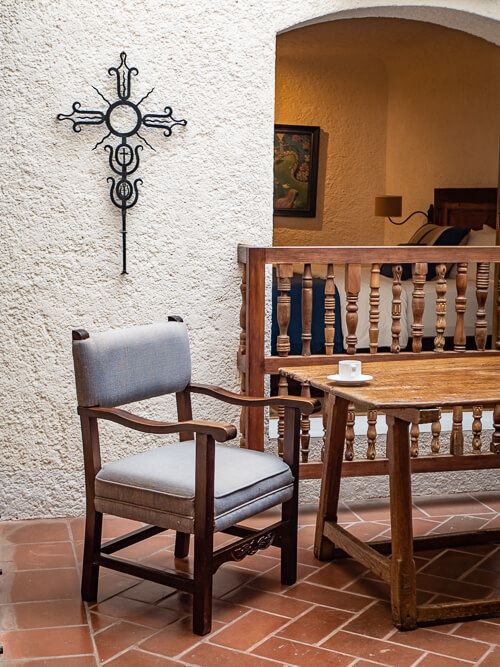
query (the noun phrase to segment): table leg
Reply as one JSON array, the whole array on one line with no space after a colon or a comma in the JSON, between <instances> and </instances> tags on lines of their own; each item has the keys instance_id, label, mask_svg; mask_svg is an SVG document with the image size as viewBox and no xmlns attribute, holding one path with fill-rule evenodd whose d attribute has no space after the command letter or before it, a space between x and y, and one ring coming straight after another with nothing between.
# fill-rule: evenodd
<instances>
[{"instance_id":1,"label":"table leg","mask_svg":"<svg viewBox=\"0 0 500 667\"><path fill-rule=\"evenodd\" d=\"M416 591L416 572L413 553L412 510L410 452L409 423L388 414L387 419L388 426L387 449L389 472L392 556L391 561L391 605L394 624L401 630L408 630L416 628L417 624Z\"/></svg>"},{"instance_id":2,"label":"table leg","mask_svg":"<svg viewBox=\"0 0 500 667\"><path fill-rule=\"evenodd\" d=\"M336 522L340 488L341 475L348 407L348 400L328 394L325 401L327 413L325 447L319 508L317 518L314 551L316 558L323 560L327 560L333 557L334 546L323 534L325 521Z\"/></svg>"}]
</instances>

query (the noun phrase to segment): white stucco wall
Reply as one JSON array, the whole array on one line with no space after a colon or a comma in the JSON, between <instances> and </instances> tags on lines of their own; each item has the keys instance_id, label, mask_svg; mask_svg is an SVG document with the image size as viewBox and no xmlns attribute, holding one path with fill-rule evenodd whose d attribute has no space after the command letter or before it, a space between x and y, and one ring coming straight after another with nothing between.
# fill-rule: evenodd
<instances>
[{"instance_id":1,"label":"white stucco wall","mask_svg":"<svg viewBox=\"0 0 500 667\"><path fill-rule=\"evenodd\" d=\"M1 252L1 489L0 510L2 518L62 515L83 511L80 437L76 415L70 349L70 329L78 325L93 330L156 320L170 313L183 314L190 328L196 378L236 387L235 353L238 337L239 289L235 254L237 242L270 243L272 236L272 146L275 34L298 24L353 14L421 18L467 30L498 43L497 3L484 0L433 2L439 8L398 7L404 3L385 0L382 11L376 2L318 0L240 1L177 0L173 2L91 0L31 1L3 0L0 8L2 117L3 122L0 214L2 237ZM143 155L141 173L144 182L139 203L129 216L129 276L120 276L119 216L108 199L106 154L89 150L102 135L99 128L86 128L79 134L55 120L57 112L68 112L74 99L89 107L102 104L91 84L111 95L113 82L106 72L124 48L140 73L133 86L138 97L156 87L146 106L151 112L171 103L178 117L188 119L188 126L166 139L152 129L146 133L158 152ZM113 434L114 446L105 450L105 459L138 449L138 438L107 425L102 436ZM166 417L173 404L158 399L149 413Z\"/></svg>"}]
</instances>

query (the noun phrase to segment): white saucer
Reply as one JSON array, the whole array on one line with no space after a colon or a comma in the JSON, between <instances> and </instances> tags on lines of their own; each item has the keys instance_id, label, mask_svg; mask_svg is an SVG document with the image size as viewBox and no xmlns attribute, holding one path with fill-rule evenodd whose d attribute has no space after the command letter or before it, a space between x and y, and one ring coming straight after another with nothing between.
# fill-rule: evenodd
<instances>
[{"instance_id":1,"label":"white saucer","mask_svg":"<svg viewBox=\"0 0 500 667\"><path fill-rule=\"evenodd\" d=\"M356 386L365 384L373 380L373 376L366 374L362 374L356 378L350 379L346 379L337 374L327 376L327 380L331 380L336 382L336 384L347 386Z\"/></svg>"}]
</instances>

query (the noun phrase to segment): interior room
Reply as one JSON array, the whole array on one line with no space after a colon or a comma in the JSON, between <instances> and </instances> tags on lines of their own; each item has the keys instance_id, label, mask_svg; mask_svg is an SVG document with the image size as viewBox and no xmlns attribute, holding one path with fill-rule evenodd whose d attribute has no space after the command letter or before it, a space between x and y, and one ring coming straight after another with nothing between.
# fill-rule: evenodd
<instances>
[{"instance_id":1,"label":"interior room","mask_svg":"<svg viewBox=\"0 0 500 667\"><path fill-rule=\"evenodd\" d=\"M488 0L451 0L422 3L315 0L131 3L32 0L31 4L6 1L0 8L4 135L0 206L3 233L0 308L2 313L0 454L0 665L4 667L169 667L338 665L344 667L495 667L500 664L500 9Z\"/></svg>"}]
</instances>

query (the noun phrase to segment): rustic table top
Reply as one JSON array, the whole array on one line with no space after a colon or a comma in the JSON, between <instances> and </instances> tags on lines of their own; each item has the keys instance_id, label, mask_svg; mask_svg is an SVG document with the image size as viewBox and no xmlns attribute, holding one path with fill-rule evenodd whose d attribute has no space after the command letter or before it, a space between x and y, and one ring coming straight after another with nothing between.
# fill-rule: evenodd
<instances>
[{"instance_id":1,"label":"rustic table top","mask_svg":"<svg viewBox=\"0 0 500 667\"><path fill-rule=\"evenodd\" d=\"M362 372L373 376L373 381L361 386L340 386L326 377L338 373L338 363L324 365L281 368L281 373L300 382L309 381L311 385L325 392L332 393L369 409L395 409L403 407L421 408L500 404L500 355L477 356L472 354L461 357L447 358L440 357L421 359L369 362L363 363Z\"/></svg>"}]
</instances>

